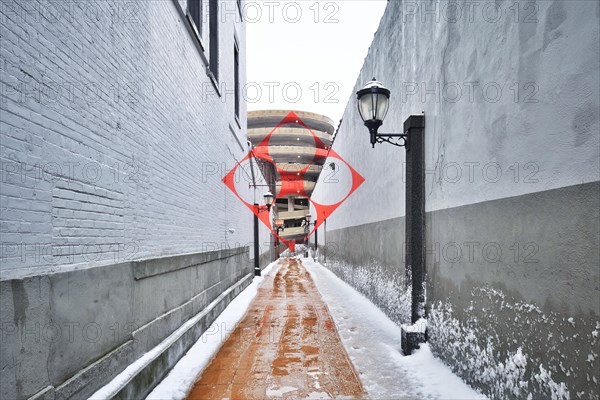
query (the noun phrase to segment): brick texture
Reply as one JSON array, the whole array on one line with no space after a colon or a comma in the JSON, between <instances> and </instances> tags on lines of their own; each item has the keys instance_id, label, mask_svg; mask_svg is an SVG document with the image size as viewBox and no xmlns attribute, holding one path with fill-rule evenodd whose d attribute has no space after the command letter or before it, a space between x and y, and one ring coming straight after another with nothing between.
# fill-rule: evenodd
<instances>
[{"instance_id":1,"label":"brick texture","mask_svg":"<svg viewBox=\"0 0 600 400\"><path fill-rule=\"evenodd\" d=\"M245 83L245 28L233 0L221 2L219 33L219 82L212 82L206 71L208 55L208 23L203 24L204 55L184 16L186 0L67 2L1 0L0 15L1 150L2 176L0 231L2 235L2 274L6 277L71 266L109 264L128 260L211 250L218 247L252 244L252 215L220 180L247 152L245 105L242 100L239 122L234 115L234 36L240 47L240 78ZM252 195L243 176L239 187L244 198ZM267 250L266 230L261 236L262 252Z\"/></svg>"}]
</instances>

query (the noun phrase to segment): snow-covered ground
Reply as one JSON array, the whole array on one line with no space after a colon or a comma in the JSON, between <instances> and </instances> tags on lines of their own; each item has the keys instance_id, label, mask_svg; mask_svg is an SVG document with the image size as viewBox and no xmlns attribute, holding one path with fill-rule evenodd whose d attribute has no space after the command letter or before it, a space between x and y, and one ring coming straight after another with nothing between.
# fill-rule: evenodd
<instances>
[{"instance_id":1,"label":"snow-covered ground","mask_svg":"<svg viewBox=\"0 0 600 400\"><path fill-rule=\"evenodd\" d=\"M455 400L487 399L484 395L478 393L453 374L449 368L433 356L427 344L423 345L413 355L406 357L401 354L400 345L401 336L400 328L372 303L326 268L308 258L302 260L313 278L334 320L345 348L349 355L370 398L450 399ZM206 367L237 324L243 317L255 296L263 278L255 277L251 285L238 295L197 342L175 366L165 379L146 398L152 400L183 399L197 377ZM263 276L276 273L278 265L272 262L263 272Z\"/></svg>"},{"instance_id":2,"label":"snow-covered ground","mask_svg":"<svg viewBox=\"0 0 600 400\"><path fill-rule=\"evenodd\" d=\"M276 273L279 266L277 262L273 262L264 269L261 277L254 277L252 283L237 296L218 317L209 328L180 360L158 386L148 395L147 399L159 400L180 399L184 398L200 373L204 370L243 317L252 301L255 297L259 287L265 277L272 273Z\"/></svg>"},{"instance_id":3,"label":"snow-covered ground","mask_svg":"<svg viewBox=\"0 0 600 400\"><path fill-rule=\"evenodd\" d=\"M304 258L302 262L311 274L333 318L345 347L370 398L376 399L383 398L452 399L484 399L488 398L470 387L458 377L444 364L433 356L427 344L422 345L420 349L407 358L401 354L401 328L393 322L369 300L339 278L332 272L309 258Z\"/></svg>"}]
</instances>

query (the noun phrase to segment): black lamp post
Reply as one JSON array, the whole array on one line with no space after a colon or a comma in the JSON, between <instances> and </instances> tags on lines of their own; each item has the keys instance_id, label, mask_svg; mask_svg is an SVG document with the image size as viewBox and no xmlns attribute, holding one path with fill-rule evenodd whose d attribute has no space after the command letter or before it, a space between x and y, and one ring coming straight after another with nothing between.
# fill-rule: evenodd
<instances>
[{"instance_id":1,"label":"black lamp post","mask_svg":"<svg viewBox=\"0 0 600 400\"><path fill-rule=\"evenodd\" d=\"M310 230L311 222L310 224L311 219L311 215L310 214L306 214L303 222L304 222L305 231L307 235L305 238L304 242L305 248L305 258L307 258L309 254L308 247L309 242L308 239L308 233Z\"/></svg>"},{"instance_id":2,"label":"black lamp post","mask_svg":"<svg viewBox=\"0 0 600 400\"><path fill-rule=\"evenodd\" d=\"M261 276L261 272L259 260L259 222L258 215L254 213L254 268L255 276ZM274 196L269 190L264 196L265 204L267 209L261 209L259 205L255 202L254 205L258 213L265 211L269 212L274 200Z\"/></svg>"},{"instance_id":3,"label":"black lamp post","mask_svg":"<svg viewBox=\"0 0 600 400\"><path fill-rule=\"evenodd\" d=\"M314 241L315 251L315 261L318 261L317 257L318 245L318 229L315 228L315 232L314 233L315 237ZM317 220L315 220L314 225L317 226Z\"/></svg>"},{"instance_id":4,"label":"black lamp post","mask_svg":"<svg viewBox=\"0 0 600 400\"><path fill-rule=\"evenodd\" d=\"M358 109L365 126L369 129L370 142L374 148L376 143L386 142L406 149L406 172L405 253L406 283L411 285L412 294L411 315L411 321L413 325L421 318L425 318L425 296L424 292L425 260L425 192L424 139L425 115L411 115L404 123L404 129L402 133L378 133L378 129L382 125L389 108L390 91L374 78L365 87L357 92ZM405 354L410 354L414 349L418 348L420 343L425 341L426 333L418 329L406 329L402 328L402 349Z\"/></svg>"},{"instance_id":5,"label":"black lamp post","mask_svg":"<svg viewBox=\"0 0 600 400\"><path fill-rule=\"evenodd\" d=\"M310 214L306 214L303 223L308 234L308 231L310 231L310 227L317 224L317 223L316 219L315 222L311 223L312 216ZM308 257L308 251L309 243L308 236L307 236L305 240L305 244L306 248L305 257ZM315 229L315 253L317 249L317 232Z\"/></svg>"},{"instance_id":6,"label":"black lamp post","mask_svg":"<svg viewBox=\"0 0 600 400\"><path fill-rule=\"evenodd\" d=\"M310 226L317 226L317 220L311 223L311 216L309 213L306 217L307 223L307 227L310 232ZM317 229L315 229L314 234L315 238L314 239L314 244L315 256L318 248L318 239L317 237L318 233ZM307 248L310 244L307 237Z\"/></svg>"},{"instance_id":7,"label":"black lamp post","mask_svg":"<svg viewBox=\"0 0 600 400\"><path fill-rule=\"evenodd\" d=\"M279 250L279 235L280 231L284 230L284 228L279 226L275 226L274 229L276 233L274 236L274 242L275 256L275 260L279 259L280 255Z\"/></svg>"}]
</instances>

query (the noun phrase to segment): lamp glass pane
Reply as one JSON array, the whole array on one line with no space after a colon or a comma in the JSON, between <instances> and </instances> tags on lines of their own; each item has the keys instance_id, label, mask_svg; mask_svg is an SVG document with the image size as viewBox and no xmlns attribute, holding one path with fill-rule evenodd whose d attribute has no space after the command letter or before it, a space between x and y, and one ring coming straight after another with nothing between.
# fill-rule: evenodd
<instances>
[{"instance_id":1,"label":"lamp glass pane","mask_svg":"<svg viewBox=\"0 0 600 400\"><path fill-rule=\"evenodd\" d=\"M265 204L269 206L273 203L274 197L270 192L264 195L265 203Z\"/></svg>"},{"instance_id":2,"label":"lamp glass pane","mask_svg":"<svg viewBox=\"0 0 600 400\"><path fill-rule=\"evenodd\" d=\"M371 120L373 117L373 105L372 96L370 93L362 96L359 101L359 110L363 121Z\"/></svg>"},{"instance_id":3,"label":"lamp glass pane","mask_svg":"<svg viewBox=\"0 0 600 400\"><path fill-rule=\"evenodd\" d=\"M388 111L389 105L389 97L385 94L381 93L373 96L376 96L376 101L377 105L376 107L377 115L374 117L378 120L383 121Z\"/></svg>"}]
</instances>

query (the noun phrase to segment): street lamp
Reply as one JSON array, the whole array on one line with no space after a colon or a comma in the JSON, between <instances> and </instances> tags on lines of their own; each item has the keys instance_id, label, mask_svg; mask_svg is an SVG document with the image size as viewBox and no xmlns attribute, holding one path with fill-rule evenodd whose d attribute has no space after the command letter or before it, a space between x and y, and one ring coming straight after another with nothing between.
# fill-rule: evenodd
<instances>
[{"instance_id":1,"label":"street lamp","mask_svg":"<svg viewBox=\"0 0 600 400\"><path fill-rule=\"evenodd\" d=\"M383 123L389 108L390 91L374 78L365 87L357 92L358 110L365 126L369 129L370 141L374 149L376 143L386 142L396 146L405 147L406 152L405 223L405 269L407 286L410 282L412 292L411 319L413 326L420 318L424 318L425 296L423 285L425 273L425 175L424 150L425 115L412 115L404 122L403 133L379 133L378 130ZM418 348L420 343L425 341L426 333L402 327L402 349L405 354L410 354L414 349Z\"/></svg>"},{"instance_id":2,"label":"street lamp","mask_svg":"<svg viewBox=\"0 0 600 400\"><path fill-rule=\"evenodd\" d=\"M274 195L269 191L268 192L264 194L264 198L265 204L267 208L267 211L270 211L270 209L273 203L274 199Z\"/></svg>"},{"instance_id":3,"label":"street lamp","mask_svg":"<svg viewBox=\"0 0 600 400\"><path fill-rule=\"evenodd\" d=\"M257 211L254 215L254 271L256 276L261 276L261 271L259 263L259 223L258 214L264 211L269 212L274 200L273 194L269 191L264 194L264 198L266 209L261 209L257 203L253 203Z\"/></svg>"},{"instance_id":4,"label":"street lamp","mask_svg":"<svg viewBox=\"0 0 600 400\"><path fill-rule=\"evenodd\" d=\"M279 236L280 232L284 230L284 227L278 226L275 224L275 220L274 219L273 225L275 233L273 236L274 240L275 258L275 259L279 259L280 256L279 251Z\"/></svg>"},{"instance_id":5,"label":"street lamp","mask_svg":"<svg viewBox=\"0 0 600 400\"><path fill-rule=\"evenodd\" d=\"M365 125L369 130L372 147L374 148L376 143L388 142L394 145L407 147L408 143L408 135L404 133L400 134L395 133L387 134L379 134L378 130L386 116L389 108L390 91L374 78L366 86L357 92L358 106L359 113ZM391 138L398 138L395 141Z\"/></svg>"},{"instance_id":6,"label":"street lamp","mask_svg":"<svg viewBox=\"0 0 600 400\"><path fill-rule=\"evenodd\" d=\"M307 235L310 230L311 225L316 225L316 221L313 223L310 222L312 217L311 214L306 214L303 221L302 220L302 224L305 228L305 232ZM306 247L305 253L305 257L308 257L308 253L309 243L308 236L306 236L305 239L304 244Z\"/></svg>"},{"instance_id":7,"label":"street lamp","mask_svg":"<svg viewBox=\"0 0 600 400\"><path fill-rule=\"evenodd\" d=\"M308 213L305 217L307 229L310 230L311 225L312 226L317 226L317 220L316 220L312 223L310 222L312 217ZM314 243L315 251L315 255L316 253L318 248L318 244L317 237L318 231L316 228L314 232L315 239ZM308 249L309 243L308 238L307 237L306 243Z\"/></svg>"},{"instance_id":8,"label":"street lamp","mask_svg":"<svg viewBox=\"0 0 600 400\"><path fill-rule=\"evenodd\" d=\"M314 234L315 238L314 239L315 257L315 261L318 261L317 252L318 254L318 233L317 224L317 220L314 221L315 229Z\"/></svg>"}]
</instances>

